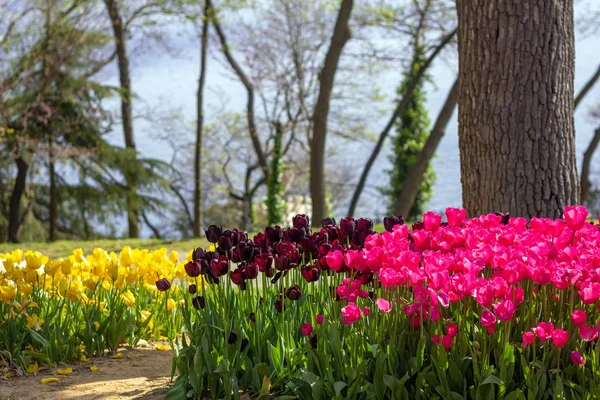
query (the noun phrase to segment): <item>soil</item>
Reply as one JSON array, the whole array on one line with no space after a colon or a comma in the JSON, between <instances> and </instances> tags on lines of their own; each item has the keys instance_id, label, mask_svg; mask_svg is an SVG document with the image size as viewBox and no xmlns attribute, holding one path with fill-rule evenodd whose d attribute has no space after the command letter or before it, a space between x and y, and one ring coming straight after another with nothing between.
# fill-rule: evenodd
<instances>
[{"instance_id":1,"label":"soil","mask_svg":"<svg viewBox=\"0 0 600 400\"><path fill-rule=\"evenodd\" d=\"M36 373L28 376L0 379L0 400L31 400L35 399L54 400L120 400L124 399L137 400L163 400L167 393L170 381L171 365L173 354L171 350L159 351L153 346L119 349L119 353L123 354L123 358L119 359L107 357L96 357L87 362L74 362L67 366L72 368L72 373L62 378L57 383L41 384L40 379L54 377L58 369L67 368L62 365L58 368L40 368ZM98 371L91 371L90 366L98 367Z\"/></svg>"}]
</instances>

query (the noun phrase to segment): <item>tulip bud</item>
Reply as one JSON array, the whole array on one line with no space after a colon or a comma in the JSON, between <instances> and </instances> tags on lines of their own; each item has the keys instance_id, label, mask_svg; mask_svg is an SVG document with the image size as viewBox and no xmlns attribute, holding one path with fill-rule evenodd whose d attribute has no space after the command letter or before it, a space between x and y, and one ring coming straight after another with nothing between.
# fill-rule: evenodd
<instances>
[{"instance_id":1,"label":"tulip bud","mask_svg":"<svg viewBox=\"0 0 600 400\"><path fill-rule=\"evenodd\" d=\"M184 267L185 271L188 276L193 278L199 276L201 272L201 267L199 262L197 261L191 261L187 263L186 263Z\"/></svg>"},{"instance_id":2,"label":"tulip bud","mask_svg":"<svg viewBox=\"0 0 600 400\"><path fill-rule=\"evenodd\" d=\"M232 329L229 334L228 340L228 344L234 344L237 342L238 338L238 336L236 332Z\"/></svg>"},{"instance_id":3,"label":"tulip bud","mask_svg":"<svg viewBox=\"0 0 600 400\"><path fill-rule=\"evenodd\" d=\"M205 298L202 296L198 296L192 299L192 304L195 309L204 309L205 307Z\"/></svg>"},{"instance_id":4,"label":"tulip bud","mask_svg":"<svg viewBox=\"0 0 600 400\"><path fill-rule=\"evenodd\" d=\"M217 243L218 239L222 232L222 228L219 224L219 226L215 225L210 225L206 230L205 228L205 233L207 240L211 243Z\"/></svg>"},{"instance_id":5,"label":"tulip bud","mask_svg":"<svg viewBox=\"0 0 600 400\"><path fill-rule=\"evenodd\" d=\"M197 292L197 288L196 284L190 284L188 289L189 293L193 295L194 294Z\"/></svg>"},{"instance_id":6,"label":"tulip bud","mask_svg":"<svg viewBox=\"0 0 600 400\"><path fill-rule=\"evenodd\" d=\"M171 285L171 283L165 278L164 278L157 281L155 282L156 286L159 291L166 291L170 289Z\"/></svg>"}]
</instances>

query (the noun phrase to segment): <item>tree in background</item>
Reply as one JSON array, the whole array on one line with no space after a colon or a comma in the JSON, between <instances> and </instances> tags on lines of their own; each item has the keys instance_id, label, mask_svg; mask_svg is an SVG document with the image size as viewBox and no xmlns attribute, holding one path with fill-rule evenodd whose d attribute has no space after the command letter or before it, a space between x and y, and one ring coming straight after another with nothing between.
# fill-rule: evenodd
<instances>
[{"instance_id":1,"label":"tree in background","mask_svg":"<svg viewBox=\"0 0 600 400\"><path fill-rule=\"evenodd\" d=\"M458 0L459 86L458 108L459 112L459 142L463 191L463 204L470 216L499 211L522 217L560 217L565 206L579 203L580 192L575 159L574 104L574 36L572 0L525 0L518 2L501 0L490 3L483 0Z\"/></svg>"},{"instance_id":2,"label":"tree in background","mask_svg":"<svg viewBox=\"0 0 600 400\"><path fill-rule=\"evenodd\" d=\"M419 80L413 90L407 105L399 116L396 125L397 134L393 139L392 148L393 152L390 158L392 169L387 171L390 177L390 185L381 191L390 198L390 216L394 211L394 205L406 181L410 179L409 172L428 137L430 121L425 104L426 97L423 85L428 78L426 74L424 78ZM433 192L433 185L436 177L433 167L429 165L423 177L421 184L409 213L404 216L411 220L417 219L423 212ZM426 61L423 48L416 42L412 66L406 74L405 78L398 90L400 98L404 98L409 87L418 74L419 66Z\"/></svg>"},{"instance_id":3,"label":"tree in background","mask_svg":"<svg viewBox=\"0 0 600 400\"><path fill-rule=\"evenodd\" d=\"M283 197L283 189L282 178L284 166L282 158L282 144L283 130L280 123L276 121L275 125L276 133L270 163L270 172L267 181L267 197L266 201L267 211L267 221L269 225L279 225L283 223L285 210L286 206Z\"/></svg>"}]
</instances>

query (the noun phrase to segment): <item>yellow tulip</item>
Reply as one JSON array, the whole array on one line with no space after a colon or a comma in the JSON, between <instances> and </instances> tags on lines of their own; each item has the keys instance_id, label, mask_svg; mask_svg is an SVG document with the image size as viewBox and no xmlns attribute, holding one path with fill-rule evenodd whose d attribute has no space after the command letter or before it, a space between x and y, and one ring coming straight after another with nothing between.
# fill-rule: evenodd
<instances>
[{"instance_id":1,"label":"yellow tulip","mask_svg":"<svg viewBox=\"0 0 600 400\"><path fill-rule=\"evenodd\" d=\"M140 313L142 318L141 319L141 320L143 324L146 320L146 319L152 314L148 311L145 310ZM153 329L153 322L152 320L147 324L148 328Z\"/></svg>"},{"instance_id":2,"label":"yellow tulip","mask_svg":"<svg viewBox=\"0 0 600 400\"><path fill-rule=\"evenodd\" d=\"M70 256L62 261L61 266L62 273L65 275L69 275L71 272L73 268L73 262Z\"/></svg>"},{"instance_id":3,"label":"yellow tulip","mask_svg":"<svg viewBox=\"0 0 600 400\"><path fill-rule=\"evenodd\" d=\"M40 252L36 251L28 251L26 252L25 253L25 259L27 264L27 268L32 270L36 270L38 269L48 261L48 258L42 255Z\"/></svg>"},{"instance_id":4,"label":"yellow tulip","mask_svg":"<svg viewBox=\"0 0 600 400\"><path fill-rule=\"evenodd\" d=\"M41 319L36 315L38 314L34 314L31 316L27 316L27 327L31 329L39 330L42 325L43 327L44 322L45 321Z\"/></svg>"},{"instance_id":5,"label":"yellow tulip","mask_svg":"<svg viewBox=\"0 0 600 400\"><path fill-rule=\"evenodd\" d=\"M167 309L170 311L174 310L176 308L176 304L174 300L171 298L170 297L167 301Z\"/></svg>"},{"instance_id":6,"label":"yellow tulip","mask_svg":"<svg viewBox=\"0 0 600 400\"><path fill-rule=\"evenodd\" d=\"M27 372L30 374L36 373L39 368L39 366L37 362L38 361L33 361L35 362L29 364L27 368Z\"/></svg>"},{"instance_id":7,"label":"yellow tulip","mask_svg":"<svg viewBox=\"0 0 600 400\"><path fill-rule=\"evenodd\" d=\"M130 307L134 305L136 301L134 296L132 292L128 290L128 291L122 294L121 297L121 298L126 306Z\"/></svg>"}]
</instances>

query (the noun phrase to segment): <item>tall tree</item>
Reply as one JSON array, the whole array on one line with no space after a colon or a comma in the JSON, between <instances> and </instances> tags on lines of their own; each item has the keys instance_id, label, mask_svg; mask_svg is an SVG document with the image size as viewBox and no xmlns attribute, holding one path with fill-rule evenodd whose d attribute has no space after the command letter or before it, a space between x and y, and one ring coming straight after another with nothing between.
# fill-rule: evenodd
<instances>
[{"instance_id":1,"label":"tall tree","mask_svg":"<svg viewBox=\"0 0 600 400\"><path fill-rule=\"evenodd\" d=\"M438 116L434 125L422 149L417 156L413 166L408 170L407 176L410 178L405 181L399 194L395 201L393 210L396 215L409 215L411 209L420 189L423 178L426 174L436 150L444 134L456 107L458 94L458 81L455 81Z\"/></svg>"},{"instance_id":2,"label":"tall tree","mask_svg":"<svg viewBox=\"0 0 600 400\"><path fill-rule=\"evenodd\" d=\"M193 208L194 216L193 232L195 237L200 237L202 233L204 222L203 218L202 189L202 155L204 114L203 105L204 91L206 76L207 52L209 20L212 11L210 7L210 0L205 0L204 11L202 22L201 43L200 54L200 71L197 95L197 118L196 139L194 159L194 204Z\"/></svg>"},{"instance_id":3,"label":"tall tree","mask_svg":"<svg viewBox=\"0 0 600 400\"><path fill-rule=\"evenodd\" d=\"M392 211L398 197L407 181L413 178L409 173L422 149L427 138L430 121L425 104L424 80L420 80L415 88L407 106L398 119L397 126L397 133L393 139L393 153L390 157L392 164L392 169L388 171L390 178L390 184L383 191L390 199L390 211ZM403 215L409 219L414 220L424 212L424 208L431 196L435 179L435 172L430 165L422 177L414 200L407 214ZM407 72L398 92L402 99L405 95L406 89L415 77L421 64L425 61L424 50L417 40L415 44L412 66Z\"/></svg>"},{"instance_id":4,"label":"tall tree","mask_svg":"<svg viewBox=\"0 0 600 400\"><path fill-rule=\"evenodd\" d=\"M136 148L133 129L131 81L130 74L128 53L126 43L126 27L119 8L118 0L104 0L109 16L114 35L115 45L118 63L121 97L121 116L126 149L128 149L133 163L136 163ZM132 170L124 171L124 173L128 188L127 201L127 213L129 230L128 235L131 238L138 238L140 234L138 209L139 209L137 194L137 181L135 172Z\"/></svg>"},{"instance_id":5,"label":"tall tree","mask_svg":"<svg viewBox=\"0 0 600 400\"><path fill-rule=\"evenodd\" d=\"M325 147L327 131L327 120L329 112L331 94L333 87L335 75L337 71L340 57L343 49L350 36L350 30L348 25L353 5L353 0L342 0L331 41L324 64L319 76L319 93L314 112L313 135L311 145L310 176L310 183L312 202L312 226L320 226L321 222L326 216L326 196L324 162L325 158Z\"/></svg>"},{"instance_id":6,"label":"tall tree","mask_svg":"<svg viewBox=\"0 0 600 400\"><path fill-rule=\"evenodd\" d=\"M524 0L517 2L506 0L457 0L459 59L459 142L463 191L463 205L471 216L497 211L501 211L524 217L538 216L559 217L564 206L578 203L580 194L576 168L573 113L574 53L573 0Z\"/></svg>"}]
</instances>

